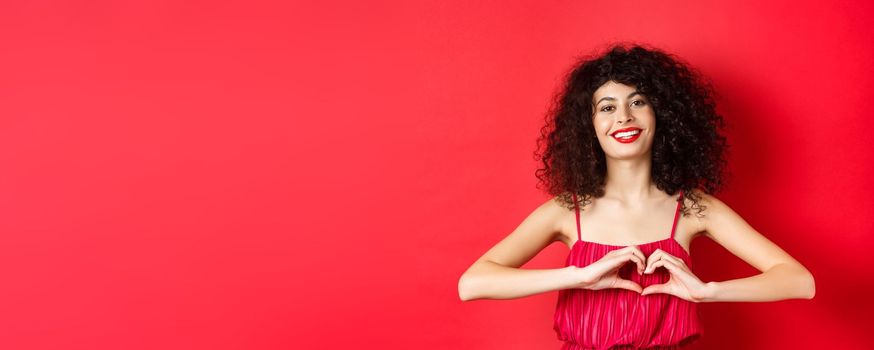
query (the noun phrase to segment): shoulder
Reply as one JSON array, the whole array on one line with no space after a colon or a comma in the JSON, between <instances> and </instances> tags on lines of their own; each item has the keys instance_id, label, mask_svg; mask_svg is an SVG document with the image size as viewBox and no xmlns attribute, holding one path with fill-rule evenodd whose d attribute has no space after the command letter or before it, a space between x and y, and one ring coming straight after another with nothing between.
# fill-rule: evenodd
<instances>
[{"instance_id":1,"label":"shoulder","mask_svg":"<svg viewBox=\"0 0 874 350\"><path fill-rule=\"evenodd\" d=\"M684 199L685 204L690 210L691 216L696 218L701 231L707 231L708 226L721 217L734 214L734 212L730 207L716 196L708 193L698 188L691 190L697 200L697 204L686 196Z\"/></svg>"},{"instance_id":2,"label":"shoulder","mask_svg":"<svg viewBox=\"0 0 874 350\"><path fill-rule=\"evenodd\" d=\"M550 235L552 240L566 241L565 233L568 217L573 215L573 204L564 202L563 195L569 196L564 198L569 198L570 194L563 194L551 196L547 199L539 204L528 216L525 221L532 223L541 231L546 232Z\"/></svg>"},{"instance_id":3,"label":"shoulder","mask_svg":"<svg viewBox=\"0 0 874 350\"><path fill-rule=\"evenodd\" d=\"M567 215L572 212L572 204L564 202L561 195L556 195L551 197L537 207L534 212L545 219L549 223L551 228L556 231L560 231L562 222Z\"/></svg>"}]
</instances>

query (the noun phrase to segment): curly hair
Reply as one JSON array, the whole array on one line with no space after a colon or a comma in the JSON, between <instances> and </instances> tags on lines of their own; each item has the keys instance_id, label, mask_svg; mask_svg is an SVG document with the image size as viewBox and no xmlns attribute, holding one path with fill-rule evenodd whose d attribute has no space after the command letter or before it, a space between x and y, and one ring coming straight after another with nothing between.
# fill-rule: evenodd
<instances>
[{"instance_id":1,"label":"curly hair","mask_svg":"<svg viewBox=\"0 0 874 350\"><path fill-rule=\"evenodd\" d=\"M606 182L606 158L595 133L593 122L593 93L605 83L612 81L632 86L648 98L654 111L657 126L651 153L652 161L651 176L657 188L672 195L682 190L699 214L706 208L699 204L700 196L693 189L714 193L722 190L728 176L725 157L728 151L726 139L719 131L726 126L721 115L716 112L712 83L679 58L654 48L635 44L616 43L607 48L606 53L581 57L567 74L546 115L546 124L541 128L535 155L544 165L534 173L539 180L537 188L548 192L570 209L575 204L583 206L604 195L604 186ZM684 200L681 211L685 216L688 212ZM578 194L577 199L581 203L573 203L572 193Z\"/></svg>"}]
</instances>

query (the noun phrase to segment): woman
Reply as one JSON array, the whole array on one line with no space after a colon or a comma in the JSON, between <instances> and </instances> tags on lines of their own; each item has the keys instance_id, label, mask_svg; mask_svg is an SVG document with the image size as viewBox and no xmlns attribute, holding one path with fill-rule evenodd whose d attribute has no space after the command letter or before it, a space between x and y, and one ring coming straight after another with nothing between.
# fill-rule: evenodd
<instances>
[{"instance_id":1,"label":"woman","mask_svg":"<svg viewBox=\"0 0 874 350\"><path fill-rule=\"evenodd\" d=\"M702 337L696 303L726 301L772 301L796 298L811 299L815 293L814 277L803 265L750 226L728 206L712 195L722 189L727 145L719 130L725 123L715 109L711 86L694 70L675 57L650 47L616 45L600 56L585 58L570 72L542 131L538 154L545 166L536 172L541 184L553 197L534 210L513 232L486 252L460 277L458 289L461 300L518 298L544 292L559 291L554 328L565 349L605 348L680 347ZM762 272L758 275L725 281L702 282L691 270L690 241L699 236L708 237ZM524 264L553 241L560 241L570 248L564 269L519 269Z\"/></svg>"}]
</instances>

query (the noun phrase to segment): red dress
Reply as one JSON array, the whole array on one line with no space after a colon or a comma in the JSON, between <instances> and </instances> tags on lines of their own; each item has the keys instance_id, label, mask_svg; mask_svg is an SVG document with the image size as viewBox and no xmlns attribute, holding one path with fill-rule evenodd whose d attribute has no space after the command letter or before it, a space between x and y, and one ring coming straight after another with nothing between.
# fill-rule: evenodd
<instances>
[{"instance_id":1,"label":"red dress","mask_svg":"<svg viewBox=\"0 0 874 350\"><path fill-rule=\"evenodd\" d=\"M558 339L564 341L561 350L594 349L628 349L647 348L670 349L687 345L699 339L703 334L698 315L697 304L669 294L660 293L645 295L629 290L616 288L595 290L573 288L559 291L557 305L554 317L554 326ZM566 266L574 265L583 267L598 260L610 251L626 247L583 241L580 234L580 210L575 205L578 239L572 247L566 260ZM669 238L637 245L647 257L658 248L683 260L688 267L692 267L691 258L687 252L673 237L683 196L681 190ZM636 264L628 262L619 269L619 277L634 281L644 288L650 285L664 283L670 279L670 273L662 266L650 274L638 275ZM573 198L576 204L576 194Z\"/></svg>"}]
</instances>

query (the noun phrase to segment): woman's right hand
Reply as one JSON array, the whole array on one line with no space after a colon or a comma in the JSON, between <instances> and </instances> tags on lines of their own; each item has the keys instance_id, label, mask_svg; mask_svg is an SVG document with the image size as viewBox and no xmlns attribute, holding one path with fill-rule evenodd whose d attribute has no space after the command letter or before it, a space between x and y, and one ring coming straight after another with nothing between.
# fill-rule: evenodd
<instances>
[{"instance_id":1,"label":"woman's right hand","mask_svg":"<svg viewBox=\"0 0 874 350\"><path fill-rule=\"evenodd\" d=\"M638 269L639 275L643 273L645 266L645 256L641 250L636 246L629 246L608 252L600 259L584 267L580 268L579 272L581 277L578 288L597 290L611 288L620 288L634 291L639 293L642 292L642 287L638 284L630 280L619 277L619 269L629 261L636 264Z\"/></svg>"}]
</instances>

